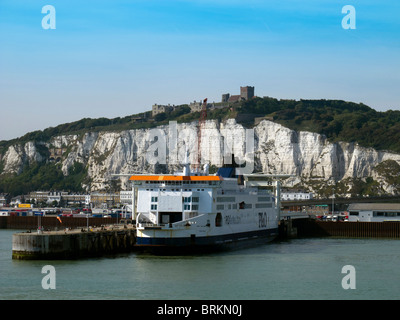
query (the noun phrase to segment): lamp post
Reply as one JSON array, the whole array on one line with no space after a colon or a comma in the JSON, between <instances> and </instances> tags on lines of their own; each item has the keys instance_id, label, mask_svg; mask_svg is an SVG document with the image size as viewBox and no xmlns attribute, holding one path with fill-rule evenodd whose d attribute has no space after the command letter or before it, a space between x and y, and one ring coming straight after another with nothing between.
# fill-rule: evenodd
<instances>
[{"instance_id":1,"label":"lamp post","mask_svg":"<svg viewBox=\"0 0 400 320\"><path fill-rule=\"evenodd\" d=\"M87 218L87 232L89 232L89 212L88 211L86 212ZM92 212L92 203L90 203L90 208Z\"/></svg>"},{"instance_id":2,"label":"lamp post","mask_svg":"<svg viewBox=\"0 0 400 320\"><path fill-rule=\"evenodd\" d=\"M38 234L40 234L42 233L41 220L41 215L39 212L38 217L38 232L37 230Z\"/></svg>"}]
</instances>

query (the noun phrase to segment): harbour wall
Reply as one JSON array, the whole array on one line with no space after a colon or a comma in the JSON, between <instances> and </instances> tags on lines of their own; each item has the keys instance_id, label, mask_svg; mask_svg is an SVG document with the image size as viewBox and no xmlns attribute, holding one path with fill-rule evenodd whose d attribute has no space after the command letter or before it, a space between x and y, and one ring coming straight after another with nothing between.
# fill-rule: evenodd
<instances>
[{"instance_id":1,"label":"harbour wall","mask_svg":"<svg viewBox=\"0 0 400 320\"><path fill-rule=\"evenodd\" d=\"M78 228L87 226L87 221L86 217L61 217L61 223L56 216L0 216L0 229L29 229L27 230L37 229L39 225L45 230L49 229L50 230L70 228ZM89 226L99 226L104 225L115 224L118 218L114 218L110 217L106 218L89 217Z\"/></svg>"},{"instance_id":2,"label":"harbour wall","mask_svg":"<svg viewBox=\"0 0 400 320\"><path fill-rule=\"evenodd\" d=\"M12 241L12 259L33 259L51 260L58 259L75 259L108 255L126 252L131 252L135 250L136 238L136 231L134 225L110 225L90 229L89 232L86 228L71 230L36 232L30 232L30 231L13 234ZM301 219L290 219L280 221L279 230L279 238L335 237L342 238L381 238L400 239L400 222L328 222L305 218ZM69 218L76 220L87 220L78 218Z\"/></svg>"},{"instance_id":3,"label":"harbour wall","mask_svg":"<svg viewBox=\"0 0 400 320\"><path fill-rule=\"evenodd\" d=\"M110 227L110 229L104 229L92 231L85 231L65 232L61 231L55 232L45 232L40 234L27 232L13 234L12 241L12 258L23 260L43 260L66 259L76 259L88 257L94 257L115 254L132 251L136 242L136 233L134 228L130 227L124 227L116 228Z\"/></svg>"},{"instance_id":4,"label":"harbour wall","mask_svg":"<svg viewBox=\"0 0 400 320\"><path fill-rule=\"evenodd\" d=\"M400 222L393 221L383 222L340 222L322 221L310 219L293 219L290 226L288 224L288 235L292 234L296 237L329 237L352 238L383 238L400 239Z\"/></svg>"}]
</instances>

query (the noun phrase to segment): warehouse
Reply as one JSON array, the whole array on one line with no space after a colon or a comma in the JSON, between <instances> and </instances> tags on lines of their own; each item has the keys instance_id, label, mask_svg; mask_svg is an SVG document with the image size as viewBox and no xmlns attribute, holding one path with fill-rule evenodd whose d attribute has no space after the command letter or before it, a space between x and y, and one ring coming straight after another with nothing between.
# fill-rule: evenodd
<instances>
[{"instance_id":1,"label":"warehouse","mask_svg":"<svg viewBox=\"0 0 400 320\"><path fill-rule=\"evenodd\" d=\"M357 203L353 204L350 204L348 208L349 214L349 221L360 221L373 222L396 221L400 221L400 203Z\"/></svg>"}]
</instances>

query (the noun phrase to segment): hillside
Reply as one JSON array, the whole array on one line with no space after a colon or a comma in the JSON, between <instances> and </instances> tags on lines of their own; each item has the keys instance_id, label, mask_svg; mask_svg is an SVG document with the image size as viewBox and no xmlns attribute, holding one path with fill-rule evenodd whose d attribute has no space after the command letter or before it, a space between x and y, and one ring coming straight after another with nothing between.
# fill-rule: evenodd
<instances>
[{"instance_id":1,"label":"hillside","mask_svg":"<svg viewBox=\"0 0 400 320\"><path fill-rule=\"evenodd\" d=\"M230 103L229 107L208 111L207 119L213 119L221 121L230 118L237 118L237 122L249 127L254 126L254 118L266 116L292 130L313 132L325 135L332 142L340 141L349 142L356 142L363 147L371 147L377 150L385 150L400 153L400 111L389 110L385 112L379 112L361 103L356 103L339 100L280 100L268 97L260 98L255 96L252 100ZM3 154L6 148L13 144L31 141L50 141L53 136L76 134L81 135L87 132L111 131L116 132L133 129L155 127L176 119L179 123L189 122L200 119L200 112L191 113L187 105L182 105L173 112L152 117L150 111L143 113L111 119L105 118L92 119L88 118L29 133L19 138L7 141L0 141L0 154ZM244 121L237 115L246 115Z\"/></svg>"},{"instance_id":2,"label":"hillside","mask_svg":"<svg viewBox=\"0 0 400 320\"><path fill-rule=\"evenodd\" d=\"M337 100L279 100L272 98L256 98L249 101L243 101L239 111L271 116L275 121L293 130L314 132L325 135L331 142L341 141L348 142L356 142L360 145L366 147L371 147L377 150L387 150L400 153L400 111L393 111L379 112L361 103L359 104Z\"/></svg>"},{"instance_id":3,"label":"hillside","mask_svg":"<svg viewBox=\"0 0 400 320\"><path fill-rule=\"evenodd\" d=\"M208 111L207 119L216 121L208 123L219 136L223 135L222 130L226 126L227 119L236 119L235 123L227 126L238 132L250 127L254 127L257 141L256 152L256 170L265 170L269 167L284 173L294 173L299 176L296 187L305 187L322 195L331 194L329 185L336 184L343 194L354 194L371 195L400 192L400 181L396 178L400 170L400 156L394 153L400 153L400 111L377 112L366 105L336 100L281 100L265 97L231 104L225 108ZM115 173L136 171L173 170L172 166L157 167L146 165L145 154L150 142L147 137L150 128L167 124L172 120L176 120L182 128L198 129L193 121L199 119L199 112L192 113L186 104L169 113L152 117L150 112L113 119L85 119L30 133L13 140L0 142L0 192L7 192L16 195L39 189L48 190L54 189L70 191L94 190L116 188L115 183L106 182L104 176L108 173ZM254 126L254 118L265 116L270 120ZM221 141L216 141L215 146L220 145Z\"/></svg>"}]
</instances>

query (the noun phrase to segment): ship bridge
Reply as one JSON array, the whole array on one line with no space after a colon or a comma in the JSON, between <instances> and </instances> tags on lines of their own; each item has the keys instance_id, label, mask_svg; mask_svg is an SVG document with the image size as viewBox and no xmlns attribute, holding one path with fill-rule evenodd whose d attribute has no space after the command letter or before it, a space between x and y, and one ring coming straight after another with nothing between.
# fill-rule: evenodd
<instances>
[{"instance_id":1,"label":"ship bridge","mask_svg":"<svg viewBox=\"0 0 400 320\"><path fill-rule=\"evenodd\" d=\"M213 190L219 187L223 179L219 176L183 175L134 175L129 178L132 181L137 192L136 210L142 216L139 220L145 217L153 223L157 225L162 224L173 223L191 218L203 213L212 211L212 198Z\"/></svg>"},{"instance_id":2,"label":"ship bridge","mask_svg":"<svg viewBox=\"0 0 400 320\"><path fill-rule=\"evenodd\" d=\"M203 184L216 185L218 181L222 181L222 178L218 176L195 176L173 175L132 175L129 180L134 182L135 185L149 184L162 183L165 185L189 184Z\"/></svg>"}]
</instances>

